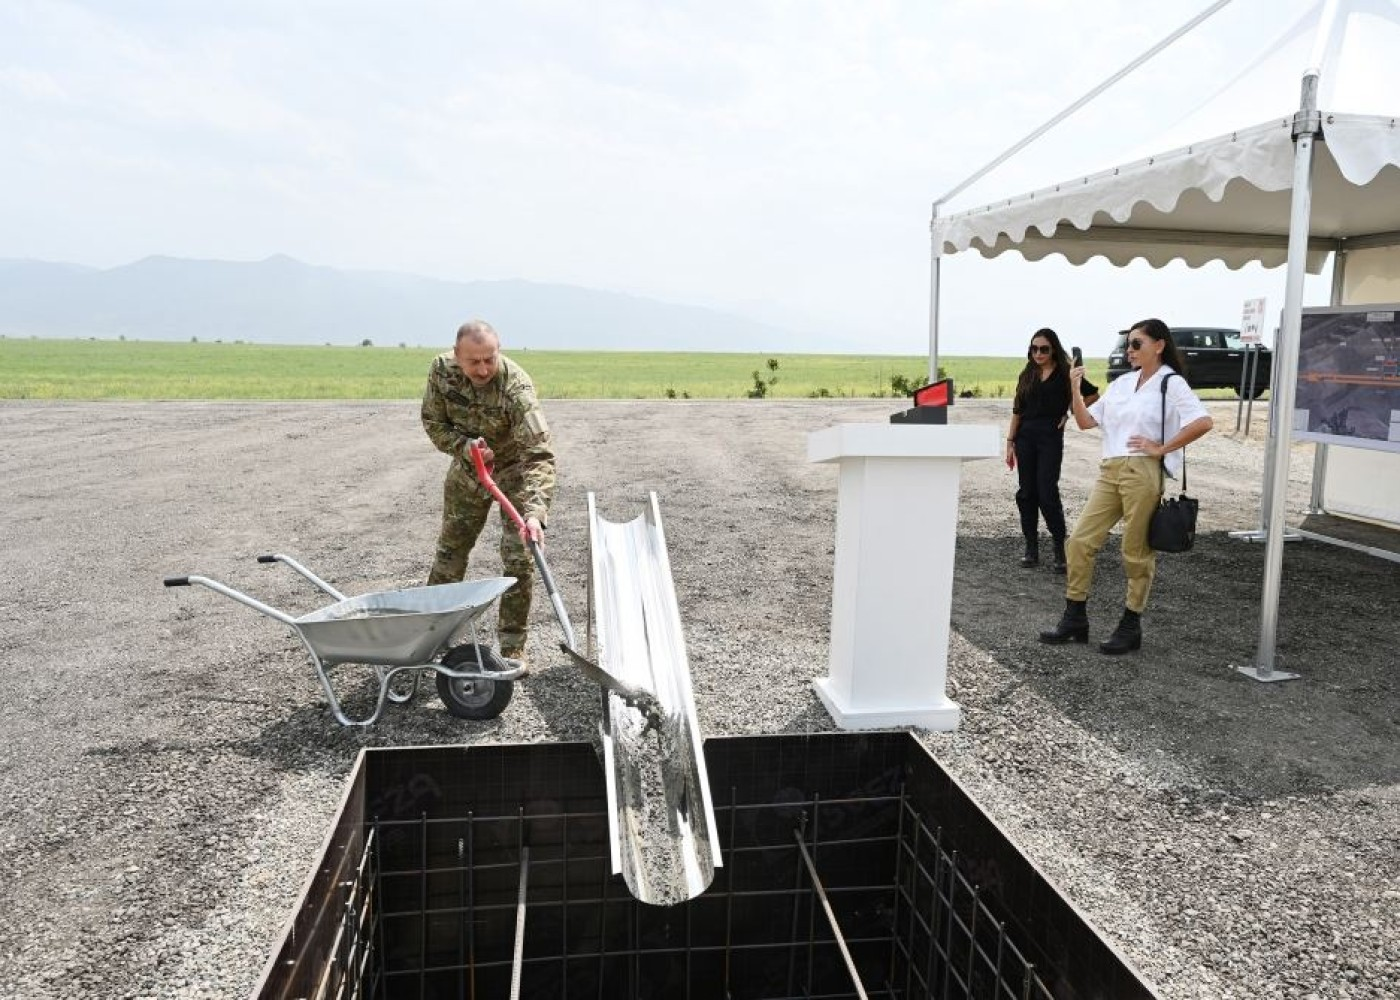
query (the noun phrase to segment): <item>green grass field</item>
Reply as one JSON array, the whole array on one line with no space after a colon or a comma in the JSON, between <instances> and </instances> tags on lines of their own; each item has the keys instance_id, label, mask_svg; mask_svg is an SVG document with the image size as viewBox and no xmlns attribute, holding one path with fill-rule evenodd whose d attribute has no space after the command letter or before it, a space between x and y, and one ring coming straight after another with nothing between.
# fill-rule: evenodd
<instances>
[{"instance_id":1,"label":"green grass field","mask_svg":"<svg viewBox=\"0 0 1400 1000\"><path fill-rule=\"evenodd\" d=\"M420 348L267 345L263 344L92 340L17 339L0 337L0 399L65 400L171 400L406 399L420 396L434 351ZM792 355L528 350L510 355L527 368L543 398L693 399L744 398L755 389L755 371L764 382L768 398L851 397L891 397L894 376L922 385L928 359L915 356ZM970 390L981 397L1010 397L1023 359L993 357L945 357L941 363L959 391ZM1095 377L1102 385L1102 361Z\"/></svg>"}]
</instances>

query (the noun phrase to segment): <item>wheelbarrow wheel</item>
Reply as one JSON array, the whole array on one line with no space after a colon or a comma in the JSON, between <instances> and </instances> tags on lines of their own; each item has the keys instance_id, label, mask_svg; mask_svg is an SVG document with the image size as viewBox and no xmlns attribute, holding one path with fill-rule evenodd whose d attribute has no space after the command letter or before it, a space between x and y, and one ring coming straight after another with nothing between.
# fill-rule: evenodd
<instances>
[{"instance_id":1,"label":"wheelbarrow wheel","mask_svg":"<svg viewBox=\"0 0 1400 1000\"><path fill-rule=\"evenodd\" d=\"M439 673L436 678L438 694L448 712L461 719L482 720L496 718L505 709L513 695L514 682L455 678ZM452 648L443 659L443 666L456 670L471 669L479 664L489 671L504 671L509 667L493 649L479 644L466 644Z\"/></svg>"}]
</instances>

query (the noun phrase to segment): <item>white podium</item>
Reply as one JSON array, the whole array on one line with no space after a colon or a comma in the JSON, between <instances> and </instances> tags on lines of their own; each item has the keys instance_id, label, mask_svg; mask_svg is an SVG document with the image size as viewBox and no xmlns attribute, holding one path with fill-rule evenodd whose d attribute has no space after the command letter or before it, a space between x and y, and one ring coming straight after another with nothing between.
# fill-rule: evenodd
<instances>
[{"instance_id":1,"label":"white podium","mask_svg":"<svg viewBox=\"0 0 1400 1000\"><path fill-rule=\"evenodd\" d=\"M946 696L946 674L961 465L964 460L999 456L1001 429L991 425L845 424L809 434L808 461L839 463L839 475L829 676L814 682L818 693L837 725L846 730L910 726L943 731L957 728L961 707Z\"/></svg>"}]
</instances>

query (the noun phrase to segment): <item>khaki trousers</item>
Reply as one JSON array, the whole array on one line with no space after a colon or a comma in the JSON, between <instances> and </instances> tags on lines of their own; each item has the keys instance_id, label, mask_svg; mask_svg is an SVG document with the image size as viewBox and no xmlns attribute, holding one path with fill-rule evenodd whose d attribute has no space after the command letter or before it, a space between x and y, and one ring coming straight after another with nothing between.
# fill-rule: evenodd
<instances>
[{"instance_id":1,"label":"khaki trousers","mask_svg":"<svg viewBox=\"0 0 1400 1000\"><path fill-rule=\"evenodd\" d=\"M1156 553L1147 544L1149 521L1160 500L1162 483L1160 459L1144 456L1108 458L1101 462L1099 477L1066 545L1067 576L1066 599L1081 601L1087 600L1091 586L1096 556L1114 525L1123 520L1122 561L1127 581L1126 608L1140 614L1145 608L1155 573Z\"/></svg>"}]
</instances>

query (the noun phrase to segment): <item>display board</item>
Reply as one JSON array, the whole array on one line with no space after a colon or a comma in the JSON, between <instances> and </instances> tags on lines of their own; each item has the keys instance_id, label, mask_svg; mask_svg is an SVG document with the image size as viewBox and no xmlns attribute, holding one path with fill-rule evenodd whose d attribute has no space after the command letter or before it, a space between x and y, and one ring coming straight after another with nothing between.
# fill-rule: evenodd
<instances>
[{"instance_id":1,"label":"display board","mask_svg":"<svg viewBox=\"0 0 1400 1000\"><path fill-rule=\"evenodd\" d=\"M1301 324L1294 429L1297 440L1400 453L1400 304L1303 309Z\"/></svg>"}]
</instances>

